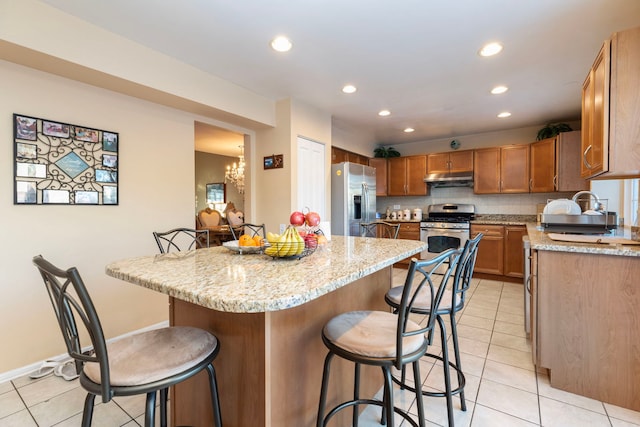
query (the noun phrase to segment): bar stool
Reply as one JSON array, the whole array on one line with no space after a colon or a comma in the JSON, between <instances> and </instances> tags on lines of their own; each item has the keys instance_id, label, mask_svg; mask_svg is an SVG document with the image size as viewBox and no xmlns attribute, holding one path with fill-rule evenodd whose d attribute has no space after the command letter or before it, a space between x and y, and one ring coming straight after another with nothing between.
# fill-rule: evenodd
<instances>
[{"instance_id":1,"label":"bar stool","mask_svg":"<svg viewBox=\"0 0 640 427\"><path fill-rule=\"evenodd\" d=\"M442 302L435 313L439 327L442 345L442 356L424 352L426 356L431 357L441 361L443 365L445 384L445 392L432 392L421 390L422 395L437 397L445 397L447 401L447 411L449 426L454 427L453 402L453 396L459 393L462 411L466 411L466 403L464 395L464 388L466 381L461 365L460 353L457 334L456 314L464 308L466 292L469 289L477 254L478 245L484 234L480 233L475 237L466 241L456 267L451 288L444 291ZM430 303L431 297L429 288L423 288L414 297L416 302L412 307L413 313L431 316L434 312ZM385 296L385 301L396 311L400 309L403 293L403 286L398 286L389 290ZM443 317L447 315L450 317L452 340L454 350L455 364L449 360L446 328ZM415 388L407 385L405 379L405 373L403 369L400 380L394 377L394 381L402 387L415 392ZM449 367L453 368L456 372L458 380L458 387L452 390Z\"/></svg>"},{"instance_id":2,"label":"bar stool","mask_svg":"<svg viewBox=\"0 0 640 427\"><path fill-rule=\"evenodd\" d=\"M160 232L154 231L153 234L155 240L161 253L167 253L172 250L179 251L204 248L209 246L209 231L205 229L176 228L165 232Z\"/></svg>"},{"instance_id":3,"label":"bar stool","mask_svg":"<svg viewBox=\"0 0 640 427\"><path fill-rule=\"evenodd\" d=\"M361 231L361 237L374 237L383 238L396 239L398 235L400 227L400 223L390 223L382 221L376 221L378 222L364 223L360 223Z\"/></svg>"},{"instance_id":4,"label":"bar stool","mask_svg":"<svg viewBox=\"0 0 640 427\"><path fill-rule=\"evenodd\" d=\"M430 342L426 336L430 337L435 324L436 313L448 280L462 251L452 249L430 260L420 261L412 258L396 314L382 311L354 311L341 314L331 319L323 328L322 339L329 351L325 359L320 400L316 427L324 427L335 414L348 407L353 406L352 423L354 427L358 426L358 405L376 405L382 407L383 423L390 427L394 426L394 413L398 414L414 427L423 427L425 423L424 409L420 390L416 391L416 401L419 419L419 425L414 422L406 412L394 406L391 368L402 369L408 364L412 365L416 384L420 381L419 360L426 352ZM335 355L355 363L353 399L339 404L325 414L331 363ZM384 382L383 400L359 398L360 368L362 364L382 367ZM422 288L427 289L431 298L430 305L432 314L428 315L426 323L422 326L409 318L416 300L411 296L419 294ZM446 273L442 276L435 273L442 265L447 267Z\"/></svg>"},{"instance_id":5,"label":"bar stool","mask_svg":"<svg viewBox=\"0 0 640 427\"><path fill-rule=\"evenodd\" d=\"M155 404L157 392L160 392L160 427L167 427L167 401L169 387L186 380L204 370L208 372L214 423L216 427L222 427L216 378L213 362L221 348L217 338L205 330L192 327L167 327L134 334L106 344L99 318L84 283L75 267L64 270L57 268L41 256L32 258L43 279L51 301L70 357L74 359L81 386L87 391L83 410L82 427L91 427L95 397L100 396L103 403L109 402L113 397L146 394L145 417L145 427L155 427ZM89 352L80 340L83 335L88 337L92 348Z\"/></svg>"}]
</instances>

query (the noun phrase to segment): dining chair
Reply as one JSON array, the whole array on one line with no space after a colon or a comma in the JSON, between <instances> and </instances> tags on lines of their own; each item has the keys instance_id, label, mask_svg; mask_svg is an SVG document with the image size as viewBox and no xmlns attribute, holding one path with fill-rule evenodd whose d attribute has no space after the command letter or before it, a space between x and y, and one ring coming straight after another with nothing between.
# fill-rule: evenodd
<instances>
[{"instance_id":1,"label":"dining chair","mask_svg":"<svg viewBox=\"0 0 640 427\"><path fill-rule=\"evenodd\" d=\"M472 239L467 240L463 248L455 269L450 287L445 290L443 298L435 313L437 322L439 326L442 346L442 356L428 353L424 353L426 356L434 358L442 362L445 383L444 385L445 391L441 392L422 390L423 395L435 397L445 397L447 402L447 411L449 426L454 427L453 400L453 395L460 395L461 409L466 412L466 403L464 393L466 381L461 365L460 352L458 340L456 315L464 308L466 293L470 287L479 243L483 236L481 232ZM430 303L432 299L429 288L423 288L414 296L415 302L411 309L413 313L430 316L434 314L433 307ZM385 301L396 311L400 309L404 290L401 285L390 289L385 296ZM449 316L451 327L451 333L454 352L455 363L450 361L448 352L446 327L442 316ZM406 384L404 370L399 380L394 379L401 387L415 392L414 388ZM457 373L458 386L453 390L451 385L450 367Z\"/></svg>"},{"instance_id":2,"label":"dining chair","mask_svg":"<svg viewBox=\"0 0 640 427\"><path fill-rule=\"evenodd\" d=\"M172 250L179 251L189 250L209 247L209 231L205 229L200 230L188 228L178 228L163 232L152 232L161 253L167 253Z\"/></svg>"},{"instance_id":3,"label":"dining chair","mask_svg":"<svg viewBox=\"0 0 640 427\"><path fill-rule=\"evenodd\" d=\"M383 238L396 239L398 235L400 227L400 223L390 223L382 221L376 221L378 222L364 223L360 223L361 233L361 237L374 237Z\"/></svg>"},{"instance_id":4,"label":"dining chair","mask_svg":"<svg viewBox=\"0 0 640 427\"><path fill-rule=\"evenodd\" d=\"M216 427L222 427L216 378L213 362L221 348L215 336L204 330L192 327L165 327L135 334L107 343L94 304L78 271L75 266L63 271L39 255L33 258L33 262L42 276L70 357L74 360L80 383L87 392L83 410L82 427L91 427L95 397L99 395L104 404L119 396L146 395L145 416L145 427L155 427L155 410L156 394L160 392L160 427L167 427L167 403L169 387L186 380L204 370L208 372L213 416Z\"/></svg>"},{"instance_id":5,"label":"dining chair","mask_svg":"<svg viewBox=\"0 0 640 427\"><path fill-rule=\"evenodd\" d=\"M239 237L244 234L248 234L252 238L258 235L265 239L266 237L265 224L261 224L259 225L247 223L243 223L236 226L230 227L233 236L233 240L238 240Z\"/></svg>"},{"instance_id":6,"label":"dining chair","mask_svg":"<svg viewBox=\"0 0 640 427\"><path fill-rule=\"evenodd\" d=\"M422 395L418 388L415 392L419 423L414 421L408 413L394 406L392 368L403 369L406 365L411 364L416 384L420 384L420 359L427 351L435 324L436 314L448 280L462 250L451 249L430 260L411 260L403 289L400 303L396 314L386 311L354 311L338 315L327 322L322 331L322 339L329 351L325 359L320 400L316 427L324 427L334 415L346 408L353 407L352 426L358 427L359 405L374 405L382 407L382 423L390 427L395 426L394 417L396 413L414 427L425 427L425 416ZM325 414L331 364L335 355L355 363L353 399L339 404ZM382 367L384 382L382 399L360 398L360 369L362 364ZM429 290L431 310L425 321L418 323L410 318L413 306L416 302L413 296L419 294L424 287ZM443 276L435 272L442 266L446 266L446 272Z\"/></svg>"}]
</instances>

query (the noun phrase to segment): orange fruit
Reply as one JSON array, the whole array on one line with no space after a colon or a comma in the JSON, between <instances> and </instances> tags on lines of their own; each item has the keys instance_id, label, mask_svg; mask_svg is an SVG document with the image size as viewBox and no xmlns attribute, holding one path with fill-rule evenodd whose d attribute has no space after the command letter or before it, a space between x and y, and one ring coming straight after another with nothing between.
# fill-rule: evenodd
<instances>
[{"instance_id":1,"label":"orange fruit","mask_svg":"<svg viewBox=\"0 0 640 427\"><path fill-rule=\"evenodd\" d=\"M264 240L260 235L256 235L254 236L253 237L254 245L257 246L264 246Z\"/></svg>"},{"instance_id":2,"label":"orange fruit","mask_svg":"<svg viewBox=\"0 0 640 427\"><path fill-rule=\"evenodd\" d=\"M256 246L255 243L255 242L252 237L246 234L244 234L239 237L239 246Z\"/></svg>"}]
</instances>

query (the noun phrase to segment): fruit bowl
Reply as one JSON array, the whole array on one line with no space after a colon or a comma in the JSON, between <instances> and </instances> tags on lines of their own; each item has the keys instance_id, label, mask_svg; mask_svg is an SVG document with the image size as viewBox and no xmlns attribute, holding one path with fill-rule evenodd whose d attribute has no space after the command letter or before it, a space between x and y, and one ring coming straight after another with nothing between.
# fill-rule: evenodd
<instances>
[{"instance_id":1,"label":"fruit bowl","mask_svg":"<svg viewBox=\"0 0 640 427\"><path fill-rule=\"evenodd\" d=\"M296 229L290 226L285 231L282 236L271 233L267 233L267 238L269 242L269 247L266 248L264 252L265 254L274 258L299 259L309 255L314 252L317 245L317 241L312 241L309 239L302 238Z\"/></svg>"}]
</instances>

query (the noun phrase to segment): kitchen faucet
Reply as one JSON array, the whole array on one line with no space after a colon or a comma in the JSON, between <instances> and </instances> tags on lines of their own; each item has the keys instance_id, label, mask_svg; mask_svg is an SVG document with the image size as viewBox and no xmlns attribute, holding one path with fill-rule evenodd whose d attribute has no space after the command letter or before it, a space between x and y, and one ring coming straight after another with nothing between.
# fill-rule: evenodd
<instances>
[{"instance_id":1,"label":"kitchen faucet","mask_svg":"<svg viewBox=\"0 0 640 427\"><path fill-rule=\"evenodd\" d=\"M584 190L585 191L580 191L575 194L572 198L572 201L575 202L583 195L588 195L595 200L593 211L594 210L599 212L604 209L604 207L599 198L596 194L590 191Z\"/></svg>"}]
</instances>

